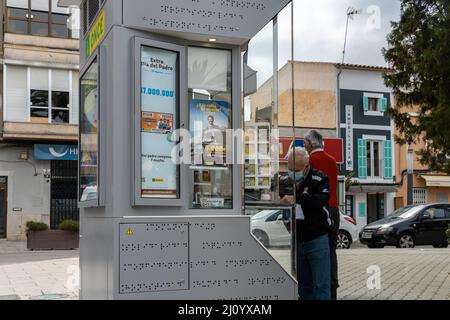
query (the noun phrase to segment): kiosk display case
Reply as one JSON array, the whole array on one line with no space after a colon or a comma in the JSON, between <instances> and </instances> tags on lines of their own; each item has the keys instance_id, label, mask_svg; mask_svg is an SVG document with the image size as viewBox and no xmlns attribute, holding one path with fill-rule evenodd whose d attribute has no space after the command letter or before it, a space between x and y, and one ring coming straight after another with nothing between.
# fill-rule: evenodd
<instances>
[{"instance_id":1,"label":"kiosk display case","mask_svg":"<svg viewBox=\"0 0 450 320\"><path fill-rule=\"evenodd\" d=\"M232 51L214 48L188 47L188 84L189 106L189 126L192 142L192 163L189 167L189 179L194 178L194 189L190 201L192 209L233 209L232 185L233 179L233 170L230 156L234 144L228 139L228 134L232 127L233 102L232 97Z\"/></svg>"},{"instance_id":2,"label":"kiosk display case","mask_svg":"<svg viewBox=\"0 0 450 320\"><path fill-rule=\"evenodd\" d=\"M85 24L81 39L81 62L82 105L80 127L80 259L82 299L296 299L296 281L269 253L251 233L250 218L244 214L243 170L244 157L236 141L243 141L243 133L235 134L243 129L241 53L246 42L290 1L255 0L257 7L229 7L225 3L209 0L193 2L171 1L173 10L167 10L165 1L126 1L116 0L98 1L97 6L91 6L92 0L81 1L82 20ZM214 17L204 19L200 28L198 15L208 8ZM267 166L262 163L257 173L263 176L267 173ZM227 20L214 19L227 13ZM180 8L190 8L193 16ZM60 0L71 5L72 0ZM240 11L240 17L231 14ZM270 181L261 180L264 186Z\"/></svg>"}]
</instances>

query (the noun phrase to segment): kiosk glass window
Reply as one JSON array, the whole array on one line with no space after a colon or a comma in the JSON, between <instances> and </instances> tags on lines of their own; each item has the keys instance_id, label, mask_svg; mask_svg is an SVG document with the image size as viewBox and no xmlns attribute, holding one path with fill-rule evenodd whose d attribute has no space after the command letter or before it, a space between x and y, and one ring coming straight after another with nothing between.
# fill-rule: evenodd
<instances>
[{"instance_id":1,"label":"kiosk glass window","mask_svg":"<svg viewBox=\"0 0 450 320\"><path fill-rule=\"evenodd\" d=\"M98 71L97 62L94 61L81 79L80 87L81 91L80 144L79 166L80 182L80 201L84 202L98 199L98 116L99 112L98 107Z\"/></svg>"},{"instance_id":2,"label":"kiosk glass window","mask_svg":"<svg viewBox=\"0 0 450 320\"><path fill-rule=\"evenodd\" d=\"M191 150L192 160L189 169L190 181L192 181L192 188L190 194L190 208L195 209L229 209L233 208L232 185L232 165L230 158L232 143L228 137L232 127L232 55L230 50L190 47L188 53L189 118L191 137Z\"/></svg>"},{"instance_id":3,"label":"kiosk glass window","mask_svg":"<svg viewBox=\"0 0 450 320\"><path fill-rule=\"evenodd\" d=\"M176 147L177 141L174 136L175 131L179 126L178 113L179 95L178 91L179 63L179 53L173 51L146 46L141 46L141 125L140 129L141 139L141 198L176 199L180 198L179 183L179 166L176 159L171 156Z\"/></svg>"}]
</instances>

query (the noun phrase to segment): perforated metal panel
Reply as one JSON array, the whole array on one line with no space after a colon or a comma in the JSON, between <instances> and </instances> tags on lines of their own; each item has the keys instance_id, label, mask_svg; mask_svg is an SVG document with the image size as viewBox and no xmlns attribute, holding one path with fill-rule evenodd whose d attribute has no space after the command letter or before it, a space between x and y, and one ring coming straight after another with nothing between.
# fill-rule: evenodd
<instances>
[{"instance_id":1,"label":"perforated metal panel","mask_svg":"<svg viewBox=\"0 0 450 320\"><path fill-rule=\"evenodd\" d=\"M283 300L296 298L296 282L275 260L250 233L250 220L244 217L186 217L182 218L163 218L127 219L119 224L119 256L118 260L119 282L117 289L117 298L130 299L204 299Z\"/></svg>"},{"instance_id":2,"label":"perforated metal panel","mask_svg":"<svg viewBox=\"0 0 450 320\"><path fill-rule=\"evenodd\" d=\"M119 291L121 294L128 293L139 293L148 292L184 290L188 290L189 262L188 246L189 240L188 235L189 227L187 223L145 223L141 224L120 224L121 241L120 248L120 287Z\"/></svg>"},{"instance_id":3,"label":"perforated metal panel","mask_svg":"<svg viewBox=\"0 0 450 320\"><path fill-rule=\"evenodd\" d=\"M193 1L177 0L169 2L165 0L133 0L133 6L124 6L124 24L127 25L158 30L221 36L233 38L249 39L253 36L280 11L291 1L289 0L251 0L247 1L227 0L209 0Z\"/></svg>"}]
</instances>

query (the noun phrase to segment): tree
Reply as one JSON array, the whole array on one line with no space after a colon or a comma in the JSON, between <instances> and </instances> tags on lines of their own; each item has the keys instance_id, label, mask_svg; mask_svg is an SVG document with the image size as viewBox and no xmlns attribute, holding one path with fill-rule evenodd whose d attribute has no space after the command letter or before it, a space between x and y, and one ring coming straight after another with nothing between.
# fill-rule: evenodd
<instances>
[{"instance_id":1,"label":"tree","mask_svg":"<svg viewBox=\"0 0 450 320\"><path fill-rule=\"evenodd\" d=\"M426 143L424 149L418 152L420 162L429 166L430 169L450 173L450 0L402 0L400 21L392 23L392 30L388 37L389 49L383 49L384 58L394 70L383 75L386 85L391 88L397 99L397 108L389 108L400 134L396 138L397 142L403 144L412 144L424 139ZM414 107L418 108L418 117L411 117L409 111Z\"/></svg>"}]
</instances>

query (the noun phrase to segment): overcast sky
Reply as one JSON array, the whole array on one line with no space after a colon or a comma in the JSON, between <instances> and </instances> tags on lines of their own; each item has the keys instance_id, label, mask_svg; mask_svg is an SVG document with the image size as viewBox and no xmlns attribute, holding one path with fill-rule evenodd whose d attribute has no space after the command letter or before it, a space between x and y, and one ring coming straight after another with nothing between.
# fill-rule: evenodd
<instances>
[{"instance_id":1,"label":"overcast sky","mask_svg":"<svg viewBox=\"0 0 450 320\"><path fill-rule=\"evenodd\" d=\"M360 14L356 15L349 23L345 63L351 63L378 66L386 66L385 62L381 52L382 48L387 46L386 38L391 29L391 21L398 21L400 16L400 0L294 0L294 36L295 40L294 51L294 59L304 61L341 62L344 42L347 10L350 6L361 10ZM268 24L251 42L249 48L249 64L253 69L258 70L258 81L259 85L271 76L272 46L272 26ZM290 57L290 8L286 8L279 16L279 66L284 65Z\"/></svg>"},{"instance_id":2,"label":"overcast sky","mask_svg":"<svg viewBox=\"0 0 450 320\"><path fill-rule=\"evenodd\" d=\"M341 60L345 32L347 8L350 6L361 10L362 12L349 21L346 62L351 63L365 64L383 66L385 63L380 50L387 46L386 37L391 29L391 21L398 21L400 16L400 0L294 0L295 28L295 51L296 59L312 61L328 61L335 62Z\"/></svg>"}]
</instances>

